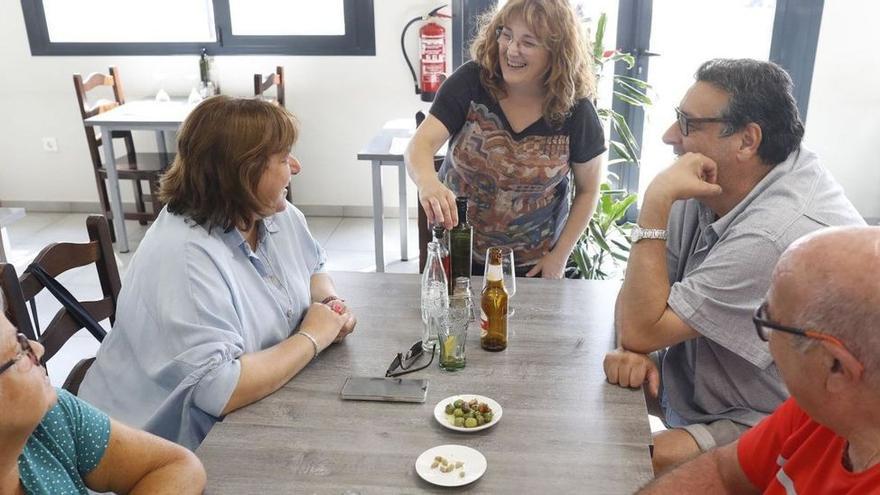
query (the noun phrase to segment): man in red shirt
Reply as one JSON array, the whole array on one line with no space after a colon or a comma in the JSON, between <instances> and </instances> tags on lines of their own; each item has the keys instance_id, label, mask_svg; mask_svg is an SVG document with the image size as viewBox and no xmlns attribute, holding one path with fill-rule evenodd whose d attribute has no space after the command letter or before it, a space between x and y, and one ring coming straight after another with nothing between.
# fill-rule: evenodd
<instances>
[{"instance_id":1,"label":"man in red shirt","mask_svg":"<svg viewBox=\"0 0 880 495\"><path fill-rule=\"evenodd\" d=\"M770 350L791 396L773 414L742 435L738 441L706 453L655 480L639 493L764 493L768 494L823 493L880 494L880 227L827 228L798 240L784 252L774 271L766 302L755 312L754 323L759 336L769 340Z\"/></svg>"}]
</instances>

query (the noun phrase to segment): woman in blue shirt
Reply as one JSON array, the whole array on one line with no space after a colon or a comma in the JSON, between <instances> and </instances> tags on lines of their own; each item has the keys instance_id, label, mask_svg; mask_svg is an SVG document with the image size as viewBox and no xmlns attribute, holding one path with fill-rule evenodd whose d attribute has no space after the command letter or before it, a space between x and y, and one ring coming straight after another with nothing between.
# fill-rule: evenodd
<instances>
[{"instance_id":1,"label":"woman in blue shirt","mask_svg":"<svg viewBox=\"0 0 880 495\"><path fill-rule=\"evenodd\" d=\"M106 337L82 385L80 395L113 416L194 450L219 418L274 392L299 372L326 347L350 334L357 322L337 294L324 266L325 253L308 230L303 214L285 199L290 178L302 167L289 153L298 135L293 117L282 107L263 101L219 96L203 101L185 120L178 138L178 157L162 179L161 194L167 205L143 238L124 278L113 329Z\"/></svg>"},{"instance_id":2,"label":"woman in blue shirt","mask_svg":"<svg viewBox=\"0 0 880 495\"><path fill-rule=\"evenodd\" d=\"M0 494L87 494L86 488L99 492L167 494L201 493L205 484L205 472L199 460L191 453L179 446L150 434L130 428L109 418L101 412L63 390L55 390L49 383L45 369L38 362L44 350L40 344L28 341L24 335L18 334L3 312L3 298L0 292L0 401L2 408L0 415Z\"/></svg>"}]
</instances>

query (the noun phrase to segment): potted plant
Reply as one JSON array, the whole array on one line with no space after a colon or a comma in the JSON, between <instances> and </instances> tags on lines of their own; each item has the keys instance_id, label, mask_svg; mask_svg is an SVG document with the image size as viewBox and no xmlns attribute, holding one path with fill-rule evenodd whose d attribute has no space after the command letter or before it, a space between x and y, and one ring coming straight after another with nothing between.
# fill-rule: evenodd
<instances>
[{"instance_id":1,"label":"potted plant","mask_svg":"<svg viewBox=\"0 0 880 495\"><path fill-rule=\"evenodd\" d=\"M576 244L570 256L565 275L570 278L596 279L621 278L629 254L631 242L628 236L633 223L624 221L627 210L637 201L637 195L621 189L613 189L607 177L600 187L600 196L597 207L586 229ZM597 107L598 116L616 132L620 140L609 140L611 158L607 164L628 163L639 164L637 142L625 118L609 106ZM598 79L607 63L623 62L631 69L636 61L631 54L613 50L605 50L604 37L607 18L604 12L597 21L591 54ZM613 98L641 108L653 104L648 94L651 86L637 78L616 74L613 77Z\"/></svg>"}]
</instances>

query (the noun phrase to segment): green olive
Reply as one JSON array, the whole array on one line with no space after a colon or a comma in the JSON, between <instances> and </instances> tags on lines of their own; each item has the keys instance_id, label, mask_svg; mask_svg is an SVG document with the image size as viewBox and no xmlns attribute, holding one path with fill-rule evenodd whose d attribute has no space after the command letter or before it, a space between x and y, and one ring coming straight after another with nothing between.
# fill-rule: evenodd
<instances>
[{"instance_id":1,"label":"green olive","mask_svg":"<svg viewBox=\"0 0 880 495\"><path fill-rule=\"evenodd\" d=\"M477 426L481 426L486 423L486 422L483 416L481 415L476 416Z\"/></svg>"},{"instance_id":2,"label":"green olive","mask_svg":"<svg viewBox=\"0 0 880 495\"><path fill-rule=\"evenodd\" d=\"M453 414L455 409L453 405L451 403L446 406L445 411L446 414Z\"/></svg>"},{"instance_id":3,"label":"green olive","mask_svg":"<svg viewBox=\"0 0 880 495\"><path fill-rule=\"evenodd\" d=\"M466 428L472 428L477 426L477 421L475 418L471 417L466 419L465 418L464 425Z\"/></svg>"},{"instance_id":4,"label":"green olive","mask_svg":"<svg viewBox=\"0 0 880 495\"><path fill-rule=\"evenodd\" d=\"M453 404L455 408L461 408L461 407L464 402L462 399L455 400Z\"/></svg>"},{"instance_id":5,"label":"green olive","mask_svg":"<svg viewBox=\"0 0 880 495\"><path fill-rule=\"evenodd\" d=\"M454 426L459 427L463 427L465 423L465 419L461 417L455 417L454 422Z\"/></svg>"},{"instance_id":6,"label":"green olive","mask_svg":"<svg viewBox=\"0 0 880 495\"><path fill-rule=\"evenodd\" d=\"M491 422L493 418L493 413L491 412L489 412L483 415L484 419L487 423L489 423Z\"/></svg>"},{"instance_id":7,"label":"green olive","mask_svg":"<svg viewBox=\"0 0 880 495\"><path fill-rule=\"evenodd\" d=\"M464 416L464 412L460 408L456 408L455 410L454 408L453 415L456 417L462 417Z\"/></svg>"}]
</instances>

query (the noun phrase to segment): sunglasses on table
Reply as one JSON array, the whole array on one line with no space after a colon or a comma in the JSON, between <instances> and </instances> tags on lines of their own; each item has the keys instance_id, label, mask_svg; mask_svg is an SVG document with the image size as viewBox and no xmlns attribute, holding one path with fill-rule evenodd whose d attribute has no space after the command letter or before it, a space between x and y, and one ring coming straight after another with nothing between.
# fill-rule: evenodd
<instances>
[{"instance_id":1,"label":"sunglasses on table","mask_svg":"<svg viewBox=\"0 0 880 495\"><path fill-rule=\"evenodd\" d=\"M405 354L397 353L387 370L385 376L388 377L395 377L422 370L431 365L433 361L437 344L433 344L431 348L430 360L425 364L421 366L413 367L414 363L425 353L422 346L422 341L418 341L410 347L410 348Z\"/></svg>"},{"instance_id":2,"label":"sunglasses on table","mask_svg":"<svg viewBox=\"0 0 880 495\"><path fill-rule=\"evenodd\" d=\"M39 366L41 363L35 352L31 346L28 338L23 333L17 333L16 338L20 348L16 356L0 366L0 374L6 371L22 359L26 357L30 359L34 365Z\"/></svg>"}]
</instances>

